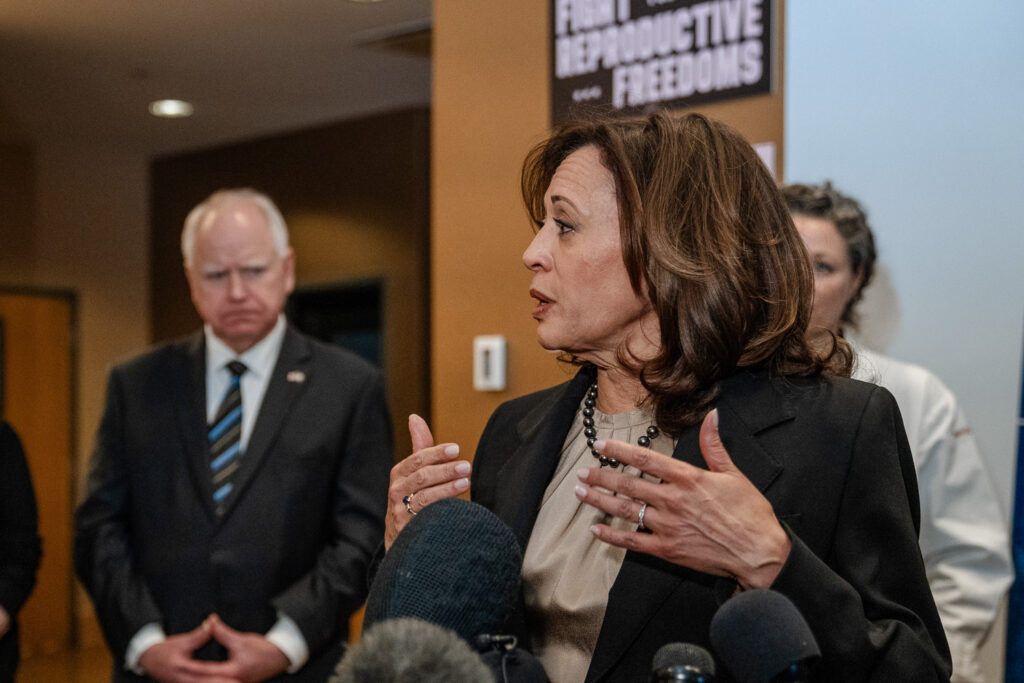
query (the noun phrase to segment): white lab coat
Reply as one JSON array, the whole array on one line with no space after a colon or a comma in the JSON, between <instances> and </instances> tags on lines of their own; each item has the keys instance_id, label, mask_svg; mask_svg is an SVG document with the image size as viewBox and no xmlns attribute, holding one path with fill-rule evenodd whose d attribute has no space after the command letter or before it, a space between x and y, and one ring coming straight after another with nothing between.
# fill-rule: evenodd
<instances>
[{"instance_id":1,"label":"white lab coat","mask_svg":"<svg viewBox=\"0 0 1024 683\"><path fill-rule=\"evenodd\" d=\"M918 476L921 507L921 529L919 541L929 582L949 643L954 666L953 682L981 683L983 679L976 653L994 621L1003 596L1014 579L1007 522L999 507L992 480L983 463L974 438L954 395L935 375L923 367L891 359L854 344L856 359L853 377L885 386L895 397L903 417Z\"/></svg>"}]
</instances>

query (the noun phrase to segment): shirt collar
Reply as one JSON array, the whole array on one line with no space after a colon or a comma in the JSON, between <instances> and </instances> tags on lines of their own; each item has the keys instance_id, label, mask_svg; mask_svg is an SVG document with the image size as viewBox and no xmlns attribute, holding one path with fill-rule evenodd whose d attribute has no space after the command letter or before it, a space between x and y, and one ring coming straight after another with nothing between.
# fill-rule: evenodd
<instances>
[{"instance_id":1,"label":"shirt collar","mask_svg":"<svg viewBox=\"0 0 1024 683\"><path fill-rule=\"evenodd\" d=\"M216 371L221 369L229 362L236 359L244 363L247 367L247 371L251 371L256 377L263 377L269 375L278 357L286 329L286 323L283 315L279 315L274 327L265 337L241 354L235 352L215 335L210 325L205 324L203 328L206 342L206 359L208 371L212 370Z\"/></svg>"}]
</instances>

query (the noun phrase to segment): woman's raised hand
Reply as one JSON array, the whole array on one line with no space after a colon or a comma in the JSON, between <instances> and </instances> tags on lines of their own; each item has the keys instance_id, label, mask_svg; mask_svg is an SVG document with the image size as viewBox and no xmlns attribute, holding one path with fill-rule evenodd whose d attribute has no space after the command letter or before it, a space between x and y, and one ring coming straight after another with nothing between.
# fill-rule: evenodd
<instances>
[{"instance_id":1,"label":"woman's raised hand","mask_svg":"<svg viewBox=\"0 0 1024 683\"><path fill-rule=\"evenodd\" d=\"M705 470L638 446L616 441L597 441L594 447L603 454L661 479L660 484L609 469L595 468L580 470L576 496L584 502L616 517L640 523L647 533L617 529L599 523L591 529L599 539L613 545L650 554L680 565L710 574L734 578L743 588L769 587L781 569L791 550L789 537L776 518L769 502L734 464L719 437L717 409L704 418L699 435L700 450L710 470Z\"/></svg>"},{"instance_id":2,"label":"woman's raised hand","mask_svg":"<svg viewBox=\"0 0 1024 683\"><path fill-rule=\"evenodd\" d=\"M457 496L469 488L470 463L464 460L458 460L459 446L453 443L435 445L429 426L419 415L409 415L409 428L414 452L394 466L391 471L385 534L385 550L389 549L405 524L425 506L440 499Z\"/></svg>"}]
</instances>

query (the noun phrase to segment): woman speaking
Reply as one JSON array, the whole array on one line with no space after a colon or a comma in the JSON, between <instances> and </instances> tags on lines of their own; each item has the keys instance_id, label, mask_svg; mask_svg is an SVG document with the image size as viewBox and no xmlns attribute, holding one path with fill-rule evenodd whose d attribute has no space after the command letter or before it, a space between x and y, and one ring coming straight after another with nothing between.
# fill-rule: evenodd
<instances>
[{"instance_id":1,"label":"woman speaking","mask_svg":"<svg viewBox=\"0 0 1024 683\"><path fill-rule=\"evenodd\" d=\"M645 681L657 648L677 640L709 647L708 625L719 605L737 591L767 587L790 598L808 622L823 653L817 676L828 681L948 681L948 653L917 547L918 497L913 464L894 400L884 389L842 378L850 372L850 349L838 338L824 356L806 343L813 281L805 250L774 181L751 147L734 130L696 114L675 117L660 112L644 120L598 120L567 125L530 152L521 174L524 200L537 228L522 260L534 275L530 289L540 344L580 367L570 382L504 403L489 419L472 464L472 497L511 526L524 550L523 603L516 627L555 681ZM415 452L392 469L386 545L423 506L466 490L470 468L453 444L435 445L427 425L415 416L409 420Z\"/></svg>"}]
</instances>

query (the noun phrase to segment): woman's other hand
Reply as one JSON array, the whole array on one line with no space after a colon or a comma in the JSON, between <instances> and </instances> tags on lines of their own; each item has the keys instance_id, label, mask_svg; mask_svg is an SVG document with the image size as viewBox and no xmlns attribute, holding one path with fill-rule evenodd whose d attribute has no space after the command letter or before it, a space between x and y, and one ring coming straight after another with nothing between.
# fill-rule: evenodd
<instances>
[{"instance_id":1,"label":"woman's other hand","mask_svg":"<svg viewBox=\"0 0 1024 683\"><path fill-rule=\"evenodd\" d=\"M594 468L579 471L577 495L580 500L614 516L637 523L643 507L643 527L651 533L616 529L603 524L595 525L592 530L599 539L613 545L650 554L680 565L710 574L734 578L743 588L769 587L785 563L791 548L790 539L776 518L769 502L735 466L719 437L717 409L704 418L699 435L700 450L710 470L705 470L640 447L616 441L598 442L594 446L603 454L662 480L659 484L613 470Z\"/></svg>"},{"instance_id":2,"label":"woman's other hand","mask_svg":"<svg viewBox=\"0 0 1024 683\"><path fill-rule=\"evenodd\" d=\"M464 460L457 460L459 445L451 443L435 445L429 426L420 416L414 414L409 416L408 424L414 453L396 464L391 470L385 536L385 550L389 549L406 523L425 506L440 499L459 495L469 488L470 463Z\"/></svg>"}]
</instances>

